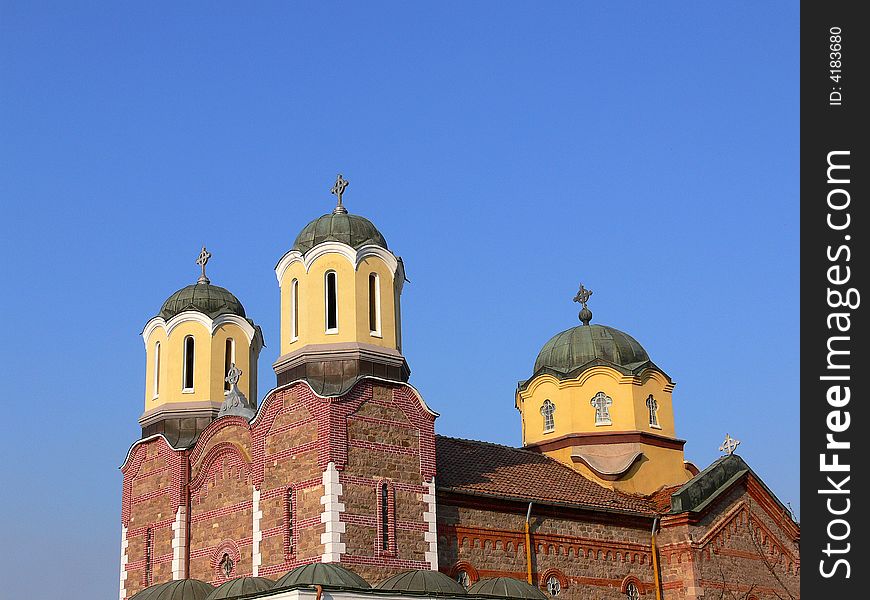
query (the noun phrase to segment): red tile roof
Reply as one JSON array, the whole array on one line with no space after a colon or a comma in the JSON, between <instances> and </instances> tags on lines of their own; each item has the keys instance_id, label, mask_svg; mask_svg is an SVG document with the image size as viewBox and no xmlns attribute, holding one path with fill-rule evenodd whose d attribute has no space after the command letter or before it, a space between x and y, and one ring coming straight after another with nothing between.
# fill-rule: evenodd
<instances>
[{"instance_id":1,"label":"red tile roof","mask_svg":"<svg viewBox=\"0 0 870 600\"><path fill-rule=\"evenodd\" d=\"M436 452L437 468L436 485L440 490L518 500L571 505L578 507L648 515L660 514L657 509L661 502L653 502L652 498L615 491L600 485L548 456L533 451L484 442L440 436L436 437Z\"/></svg>"}]
</instances>

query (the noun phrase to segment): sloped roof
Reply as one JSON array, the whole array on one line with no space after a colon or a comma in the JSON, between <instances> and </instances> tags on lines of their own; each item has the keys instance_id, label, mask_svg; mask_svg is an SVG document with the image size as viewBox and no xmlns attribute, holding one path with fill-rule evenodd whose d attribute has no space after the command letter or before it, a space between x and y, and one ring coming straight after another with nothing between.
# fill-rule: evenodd
<instances>
[{"instance_id":1,"label":"sloped roof","mask_svg":"<svg viewBox=\"0 0 870 600\"><path fill-rule=\"evenodd\" d=\"M437 472L436 485L441 490L529 502L530 501L653 516L657 513L656 507L649 497L628 494L603 487L555 460L541 453L485 442L440 436L436 437Z\"/></svg>"}]
</instances>

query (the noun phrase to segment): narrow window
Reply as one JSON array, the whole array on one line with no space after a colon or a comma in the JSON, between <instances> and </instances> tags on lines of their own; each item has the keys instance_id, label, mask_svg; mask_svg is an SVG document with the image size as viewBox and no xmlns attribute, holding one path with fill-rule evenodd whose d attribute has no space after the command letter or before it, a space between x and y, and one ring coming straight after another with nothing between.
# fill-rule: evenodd
<instances>
[{"instance_id":1,"label":"narrow window","mask_svg":"<svg viewBox=\"0 0 870 600\"><path fill-rule=\"evenodd\" d=\"M376 335L380 335L381 325L380 302L379 277L376 273L371 273L369 277L369 315L370 333Z\"/></svg>"},{"instance_id":2,"label":"narrow window","mask_svg":"<svg viewBox=\"0 0 870 600\"><path fill-rule=\"evenodd\" d=\"M544 401L544 402L540 410L544 418L544 432L552 432L554 429L554 419L555 405L548 399Z\"/></svg>"},{"instance_id":3,"label":"narrow window","mask_svg":"<svg viewBox=\"0 0 870 600\"><path fill-rule=\"evenodd\" d=\"M628 583L626 587L626 591L625 596L631 600L638 600L640 597L639 591L637 585L634 583Z\"/></svg>"},{"instance_id":4,"label":"narrow window","mask_svg":"<svg viewBox=\"0 0 870 600\"><path fill-rule=\"evenodd\" d=\"M326 300L326 331L329 333L337 332L337 289L336 274L334 271L326 272L325 286Z\"/></svg>"},{"instance_id":5,"label":"narrow window","mask_svg":"<svg viewBox=\"0 0 870 600\"><path fill-rule=\"evenodd\" d=\"M390 547L389 540L389 488L387 483L382 483L381 488L381 520L382 538L381 543L383 551L388 551Z\"/></svg>"},{"instance_id":6,"label":"narrow window","mask_svg":"<svg viewBox=\"0 0 870 600\"><path fill-rule=\"evenodd\" d=\"M294 279L291 284L291 342L298 339L299 331L299 280Z\"/></svg>"},{"instance_id":7,"label":"narrow window","mask_svg":"<svg viewBox=\"0 0 870 600\"><path fill-rule=\"evenodd\" d=\"M234 566L234 562L228 553L224 553L220 562L219 563L219 567L222 574L226 579L230 579L233 573Z\"/></svg>"},{"instance_id":8,"label":"narrow window","mask_svg":"<svg viewBox=\"0 0 870 600\"><path fill-rule=\"evenodd\" d=\"M145 538L145 587L152 585L153 544L153 534L151 528L147 528Z\"/></svg>"},{"instance_id":9,"label":"narrow window","mask_svg":"<svg viewBox=\"0 0 870 600\"><path fill-rule=\"evenodd\" d=\"M598 392L590 402L595 410L595 426L612 424L609 408L612 404L612 399L603 392Z\"/></svg>"},{"instance_id":10,"label":"narrow window","mask_svg":"<svg viewBox=\"0 0 870 600\"><path fill-rule=\"evenodd\" d=\"M195 342L193 336L187 336L184 341L183 387L184 391L193 391L194 387Z\"/></svg>"},{"instance_id":11,"label":"narrow window","mask_svg":"<svg viewBox=\"0 0 870 600\"><path fill-rule=\"evenodd\" d=\"M160 342L156 342L154 348L154 362L153 385L153 397L157 398L159 394L159 381L160 359Z\"/></svg>"},{"instance_id":12,"label":"narrow window","mask_svg":"<svg viewBox=\"0 0 870 600\"><path fill-rule=\"evenodd\" d=\"M293 554L293 539L294 523L293 502L294 492L293 488L288 488L286 493L285 504L285 555L289 556Z\"/></svg>"},{"instance_id":13,"label":"narrow window","mask_svg":"<svg viewBox=\"0 0 870 600\"><path fill-rule=\"evenodd\" d=\"M224 387L225 391L229 391L231 388L227 375L235 362L235 344L233 338L227 338L225 346L225 367L224 371L225 375L224 382Z\"/></svg>"},{"instance_id":14,"label":"narrow window","mask_svg":"<svg viewBox=\"0 0 870 600\"><path fill-rule=\"evenodd\" d=\"M653 396L650 394L646 401L646 405L649 411L649 423L651 427L656 428L660 428L657 417L657 409L658 407L657 402Z\"/></svg>"},{"instance_id":15,"label":"narrow window","mask_svg":"<svg viewBox=\"0 0 870 600\"><path fill-rule=\"evenodd\" d=\"M466 570L459 570L456 574L455 578L458 583L467 589L470 584L470 578Z\"/></svg>"}]
</instances>

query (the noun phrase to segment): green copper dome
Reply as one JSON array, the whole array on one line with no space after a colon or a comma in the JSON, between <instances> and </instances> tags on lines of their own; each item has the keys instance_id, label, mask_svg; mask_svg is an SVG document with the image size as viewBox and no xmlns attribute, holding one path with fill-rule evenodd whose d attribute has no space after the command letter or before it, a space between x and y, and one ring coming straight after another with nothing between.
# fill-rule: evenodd
<instances>
[{"instance_id":1,"label":"green copper dome","mask_svg":"<svg viewBox=\"0 0 870 600\"><path fill-rule=\"evenodd\" d=\"M233 314L244 318L246 316L244 308L239 300L230 292L226 289L209 283L198 283L184 287L172 294L164 303L160 311L159 316L166 320L186 310L194 310L205 314L211 318L214 318L221 314Z\"/></svg>"},{"instance_id":2,"label":"green copper dome","mask_svg":"<svg viewBox=\"0 0 870 600\"><path fill-rule=\"evenodd\" d=\"M376 245L388 250L387 242L384 237L370 221L362 216L339 212L324 215L306 225L295 239L292 249L304 253L320 243L327 242L340 242L357 249L365 245Z\"/></svg>"},{"instance_id":3,"label":"green copper dome","mask_svg":"<svg viewBox=\"0 0 870 600\"><path fill-rule=\"evenodd\" d=\"M276 582L274 590L293 587L319 585L329 587L368 589L372 586L358 575L336 564L319 562L298 567L285 575Z\"/></svg>"},{"instance_id":4,"label":"green copper dome","mask_svg":"<svg viewBox=\"0 0 870 600\"><path fill-rule=\"evenodd\" d=\"M403 572L393 576L377 584L374 589L432 594L436 593L452 595L466 595L466 590L458 582L441 572L421 569Z\"/></svg>"},{"instance_id":5,"label":"green copper dome","mask_svg":"<svg viewBox=\"0 0 870 600\"><path fill-rule=\"evenodd\" d=\"M581 369L603 364L614 367L627 374L636 372L640 369L651 364L650 358L642 346L631 336L614 328L602 325L594 324L577 326L553 336L543 347L539 353L534 366L534 375L543 370L558 375L575 375Z\"/></svg>"},{"instance_id":6,"label":"green copper dome","mask_svg":"<svg viewBox=\"0 0 870 600\"><path fill-rule=\"evenodd\" d=\"M274 581L263 577L240 577L225 582L212 591L205 600L221 600L261 592L272 589L274 585Z\"/></svg>"},{"instance_id":7,"label":"green copper dome","mask_svg":"<svg viewBox=\"0 0 870 600\"><path fill-rule=\"evenodd\" d=\"M181 579L151 586L142 590L134 595L130 600L204 600L214 589L210 584L196 579Z\"/></svg>"},{"instance_id":8,"label":"green copper dome","mask_svg":"<svg viewBox=\"0 0 870 600\"><path fill-rule=\"evenodd\" d=\"M470 586L467 592L469 596L487 596L503 598L534 600L546 600L547 596L543 592L524 581L507 577L484 578Z\"/></svg>"}]
</instances>

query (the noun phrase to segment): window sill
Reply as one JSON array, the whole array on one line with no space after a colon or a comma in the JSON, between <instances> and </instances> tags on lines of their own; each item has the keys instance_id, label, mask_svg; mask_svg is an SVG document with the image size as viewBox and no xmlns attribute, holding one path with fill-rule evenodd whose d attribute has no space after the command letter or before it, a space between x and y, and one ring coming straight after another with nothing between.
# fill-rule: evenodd
<instances>
[{"instance_id":1,"label":"window sill","mask_svg":"<svg viewBox=\"0 0 870 600\"><path fill-rule=\"evenodd\" d=\"M324 332L327 335L335 335L339 333L338 329L329 329Z\"/></svg>"},{"instance_id":2,"label":"window sill","mask_svg":"<svg viewBox=\"0 0 870 600\"><path fill-rule=\"evenodd\" d=\"M612 422L602 422L600 423L595 423L596 428L597 427L606 426L612 426Z\"/></svg>"},{"instance_id":3,"label":"window sill","mask_svg":"<svg viewBox=\"0 0 870 600\"><path fill-rule=\"evenodd\" d=\"M191 394L195 393L195 390L192 388L186 388L182 389L182 391L183 394Z\"/></svg>"},{"instance_id":4,"label":"window sill","mask_svg":"<svg viewBox=\"0 0 870 600\"><path fill-rule=\"evenodd\" d=\"M373 337L382 339L383 337L381 333L379 332L370 331L370 337Z\"/></svg>"},{"instance_id":5,"label":"window sill","mask_svg":"<svg viewBox=\"0 0 870 600\"><path fill-rule=\"evenodd\" d=\"M654 425L650 424L650 428L660 430L663 428L659 425Z\"/></svg>"},{"instance_id":6,"label":"window sill","mask_svg":"<svg viewBox=\"0 0 870 600\"><path fill-rule=\"evenodd\" d=\"M555 432L555 429L551 429L549 430L545 430L544 429L543 434L551 434Z\"/></svg>"},{"instance_id":7,"label":"window sill","mask_svg":"<svg viewBox=\"0 0 870 600\"><path fill-rule=\"evenodd\" d=\"M289 343L292 343L290 344L297 342L299 338L298 336L291 338Z\"/></svg>"}]
</instances>

